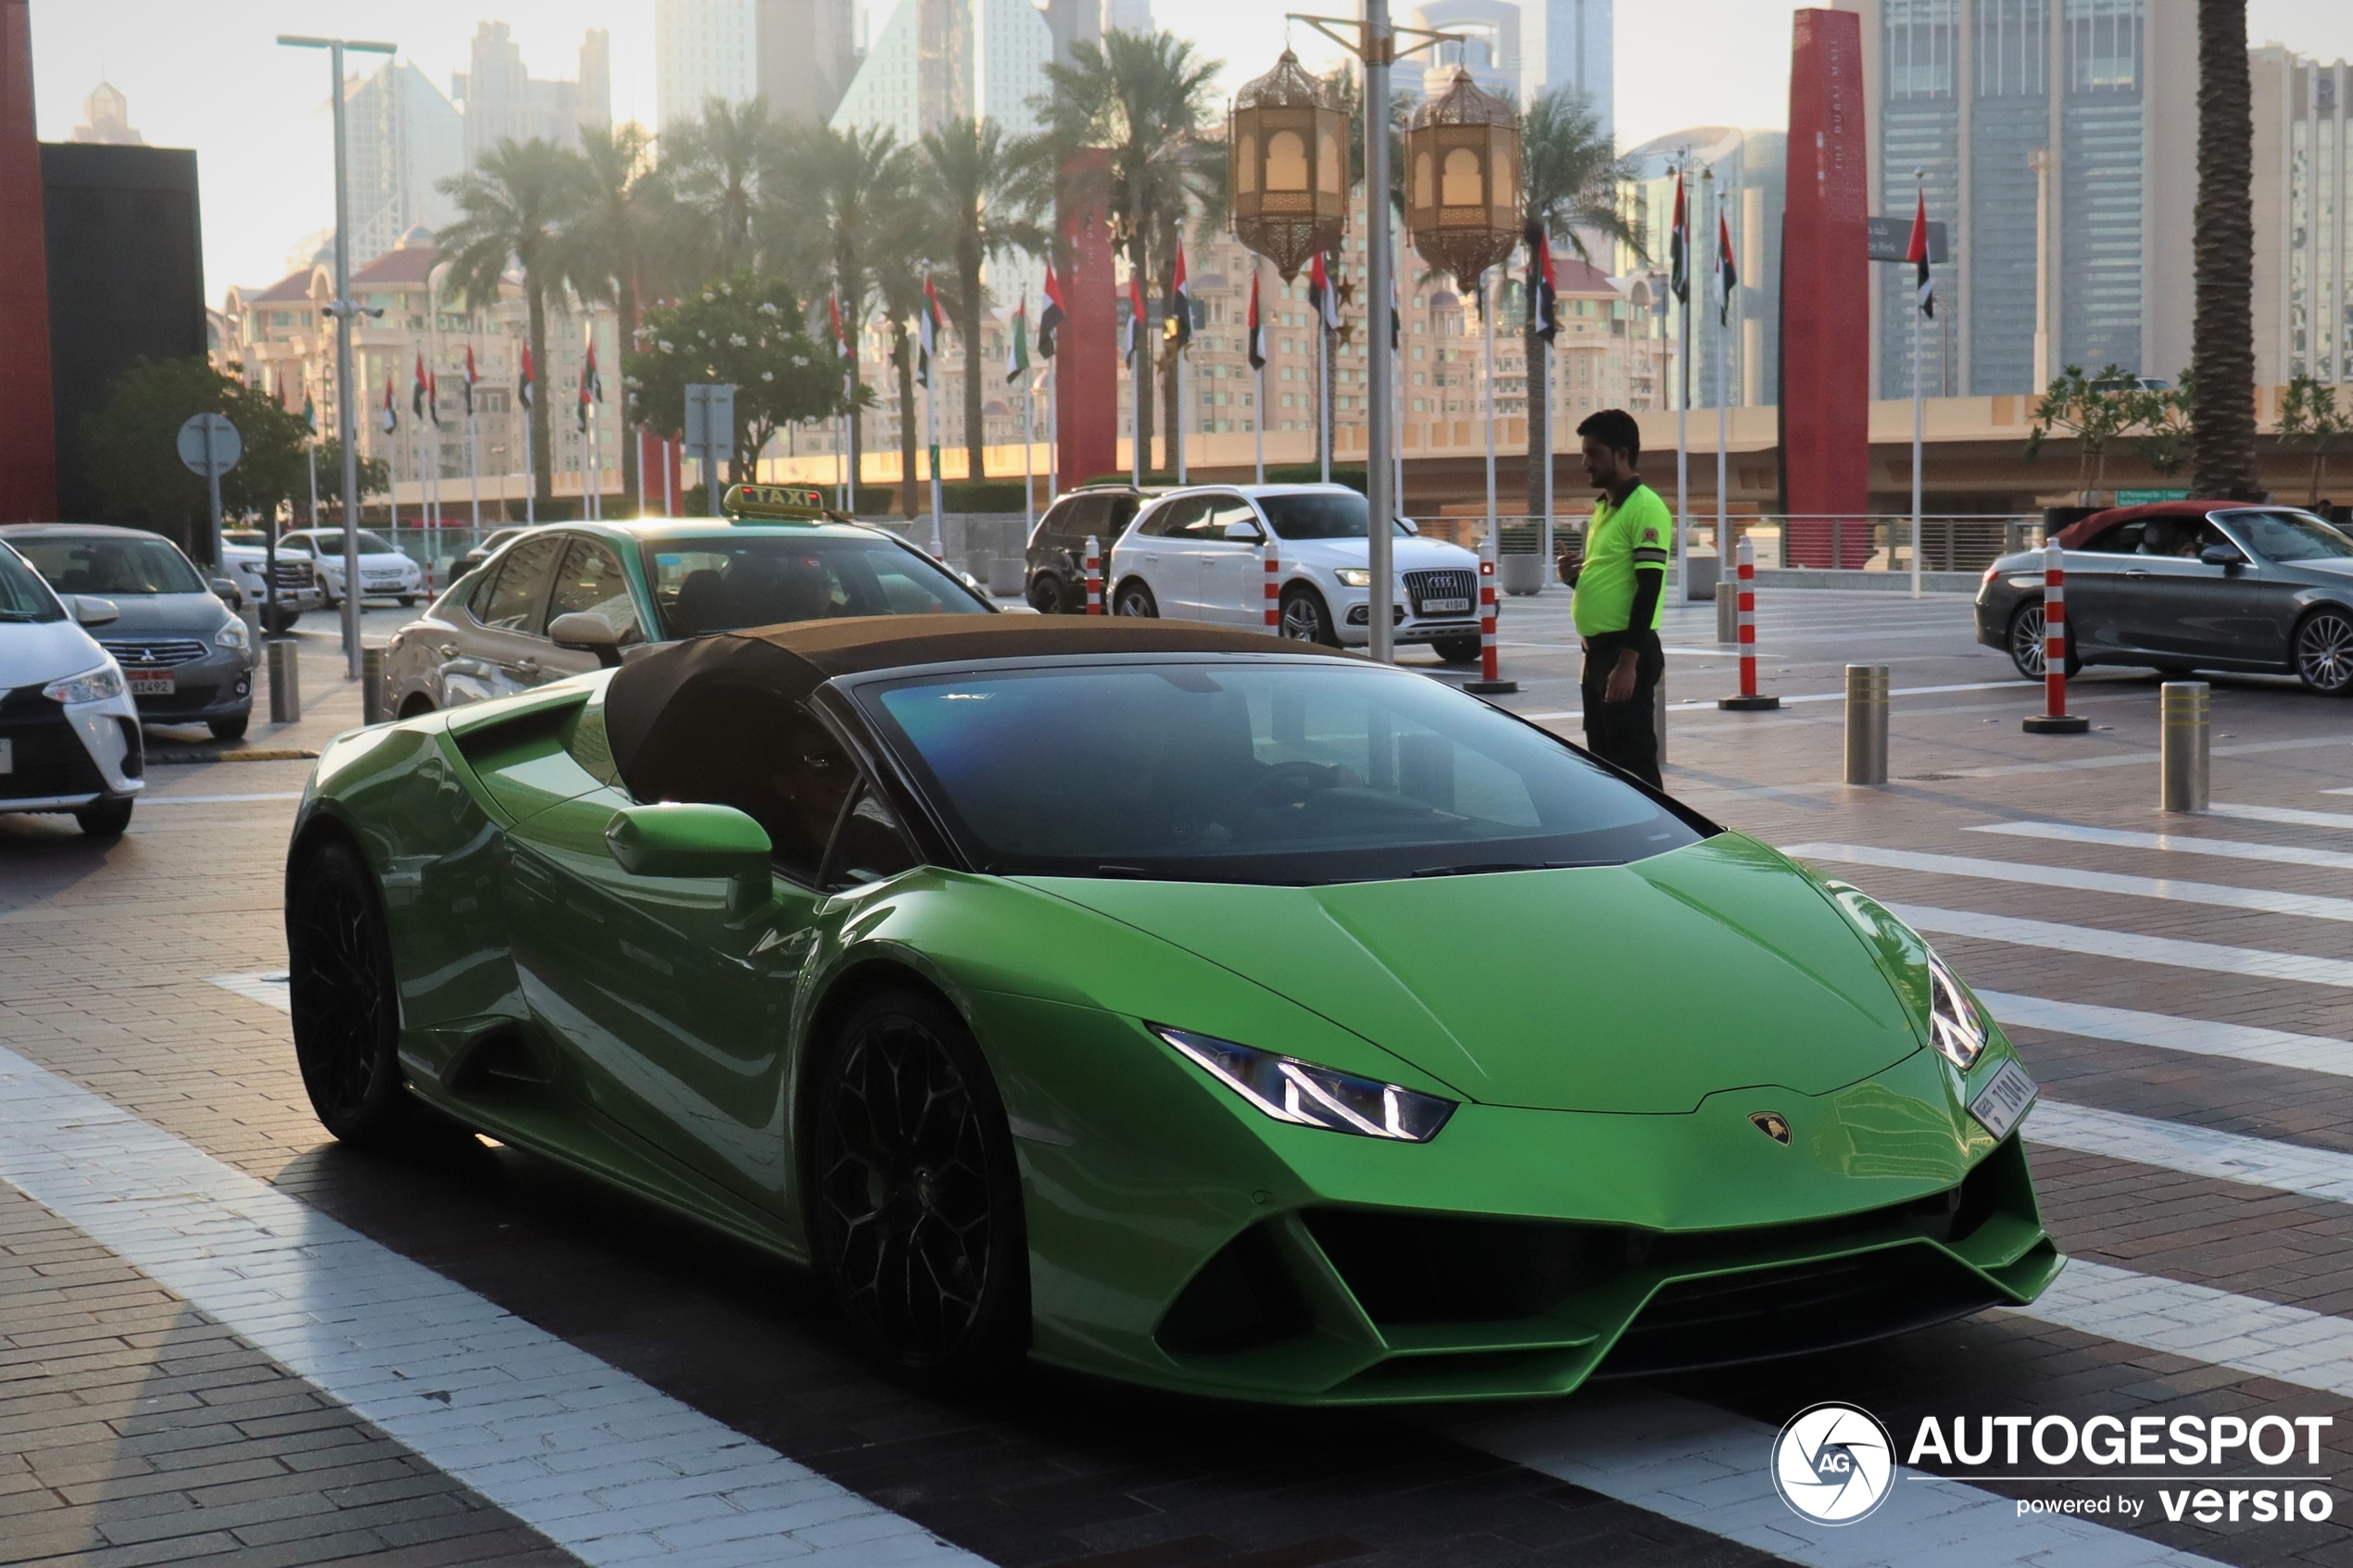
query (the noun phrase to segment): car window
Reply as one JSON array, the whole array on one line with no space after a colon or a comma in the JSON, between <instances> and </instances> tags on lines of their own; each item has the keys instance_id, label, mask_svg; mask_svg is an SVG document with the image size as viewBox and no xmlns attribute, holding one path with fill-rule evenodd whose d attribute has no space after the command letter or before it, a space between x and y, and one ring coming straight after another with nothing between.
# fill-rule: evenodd
<instances>
[{"instance_id":1,"label":"car window","mask_svg":"<svg viewBox=\"0 0 2353 1568\"><path fill-rule=\"evenodd\" d=\"M315 553L333 556L342 554L345 548L344 535L341 530L326 530L315 534L293 536L302 540L302 546ZM395 546L371 531L361 530L358 535L358 550L360 555L400 553Z\"/></svg>"},{"instance_id":2,"label":"car window","mask_svg":"<svg viewBox=\"0 0 2353 1568\"><path fill-rule=\"evenodd\" d=\"M1256 512L1248 500L1236 496L1211 497L1206 514L1197 531L1205 539L1226 541L1227 528L1234 523L1259 523Z\"/></svg>"},{"instance_id":3,"label":"car window","mask_svg":"<svg viewBox=\"0 0 2353 1568\"><path fill-rule=\"evenodd\" d=\"M1141 536L1175 538L1184 537L1189 528L1206 514L1207 501L1198 497L1178 497L1163 503L1147 515L1139 531Z\"/></svg>"},{"instance_id":4,"label":"car window","mask_svg":"<svg viewBox=\"0 0 2353 1568\"><path fill-rule=\"evenodd\" d=\"M1368 504L1365 496L1356 493L1306 492L1262 496L1259 503L1278 537L1287 540L1359 538L1368 537ZM1402 538L1410 533L1401 521L1392 519L1393 534Z\"/></svg>"},{"instance_id":5,"label":"car window","mask_svg":"<svg viewBox=\"0 0 2353 1568\"><path fill-rule=\"evenodd\" d=\"M2300 513L2279 511L2229 513L2226 521L2230 529L2239 534L2255 553L2273 562L2353 558L2353 540L2333 526Z\"/></svg>"},{"instance_id":6,"label":"car window","mask_svg":"<svg viewBox=\"0 0 2353 1568\"><path fill-rule=\"evenodd\" d=\"M2106 554L2132 554L2137 552L2147 520L2136 519L2110 527L2085 543L2082 547L2085 552Z\"/></svg>"},{"instance_id":7,"label":"car window","mask_svg":"<svg viewBox=\"0 0 2353 1568\"><path fill-rule=\"evenodd\" d=\"M541 610L548 577L563 540L560 537L543 537L523 541L504 556L494 575L476 595L472 608L476 619L488 628L537 635L542 628Z\"/></svg>"},{"instance_id":8,"label":"car window","mask_svg":"<svg viewBox=\"0 0 2353 1568\"><path fill-rule=\"evenodd\" d=\"M920 864L887 801L870 782L862 784L855 799L837 825L825 861L821 891L833 892L885 879Z\"/></svg>"},{"instance_id":9,"label":"car window","mask_svg":"<svg viewBox=\"0 0 2353 1568\"><path fill-rule=\"evenodd\" d=\"M637 613L621 560L610 547L597 540L575 538L568 545L556 581L547 613L548 624L566 613L592 614L610 627L623 645L642 640Z\"/></svg>"},{"instance_id":10,"label":"car window","mask_svg":"<svg viewBox=\"0 0 2353 1568\"><path fill-rule=\"evenodd\" d=\"M0 623L50 622L64 619L64 608L35 573L6 545L0 545Z\"/></svg>"},{"instance_id":11,"label":"car window","mask_svg":"<svg viewBox=\"0 0 2353 1568\"><path fill-rule=\"evenodd\" d=\"M1081 545L1088 530L1084 523L1090 511L1091 497L1070 497L1054 504L1040 519L1033 542L1036 546L1052 548L1075 548Z\"/></svg>"},{"instance_id":12,"label":"car window","mask_svg":"<svg viewBox=\"0 0 2353 1568\"><path fill-rule=\"evenodd\" d=\"M639 782L651 799L730 805L757 820L771 838L775 865L797 880L813 885L846 799L858 778L857 767L825 726L802 706L766 686L724 679L691 683L664 712L664 722L683 734L707 733L729 737L727 744L672 747L652 760Z\"/></svg>"},{"instance_id":13,"label":"car window","mask_svg":"<svg viewBox=\"0 0 2353 1568\"><path fill-rule=\"evenodd\" d=\"M15 543L21 555L59 593L136 596L204 592L204 583L174 545L157 537L44 535L19 538Z\"/></svg>"},{"instance_id":14,"label":"car window","mask_svg":"<svg viewBox=\"0 0 2353 1568\"><path fill-rule=\"evenodd\" d=\"M737 533L706 539L664 540L646 546L646 565L664 637L672 640L750 627L828 618L897 614L985 613L988 607L933 560L887 538Z\"/></svg>"}]
</instances>

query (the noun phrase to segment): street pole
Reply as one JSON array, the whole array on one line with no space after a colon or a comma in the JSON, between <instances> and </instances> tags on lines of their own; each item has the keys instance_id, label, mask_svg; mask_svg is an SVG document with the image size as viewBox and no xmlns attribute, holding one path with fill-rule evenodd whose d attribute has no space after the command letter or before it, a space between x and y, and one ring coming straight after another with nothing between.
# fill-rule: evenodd
<instances>
[{"instance_id":1,"label":"street pole","mask_svg":"<svg viewBox=\"0 0 2353 1568\"><path fill-rule=\"evenodd\" d=\"M346 122L343 57L346 49L389 55L396 51L393 44L279 34L277 41L283 46L325 48L330 52L334 155L335 261L336 297L329 311L337 319L338 423L343 462L343 495L346 592L342 616L342 637L348 680L359 680L362 674L358 594L349 591L358 583L358 463L352 356L352 317L358 310L349 295L349 226L346 165Z\"/></svg>"},{"instance_id":2,"label":"street pole","mask_svg":"<svg viewBox=\"0 0 2353 1568\"><path fill-rule=\"evenodd\" d=\"M1402 473L1393 479L1389 458L1397 433L1390 417L1390 395L1396 369L1385 322L1368 332L1366 482L1368 504L1369 653L1378 662L1393 662L1393 521L1402 506ZM1391 295L1389 108L1395 43L1388 0L1365 0L1361 44L1365 74L1365 185L1366 207L1366 284L1371 311ZM1264 423L1263 371L1259 399Z\"/></svg>"},{"instance_id":3,"label":"street pole","mask_svg":"<svg viewBox=\"0 0 2353 1568\"><path fill-rule=\"evenodd\" d=\"M1129 356L1131 403L1131 483L1138 488L1141 488L1145 468L1146 438L1142 422L1141 389L1147 351L1144 346L1144 321L1138 314L1130 326L1131 350Z\"/></svg>"},{"instance_id":4,"label":"street pole","mask_svg":"<svg viewBox=\"0 0 2353 1568\"><path fill-rule=\"evenodd\" d=\"M1025 411L1024 440L1025 547L1035 521L1034 473L1034 431L1035 377L1024 367Z\"/></svg>"},{"instance_id":5,"label":"street pole","mask_svg":"<svg viewBox=\"0 0 2353 1568\"><path fill-rule=\"evenodd\" d=\"M1714 336L1715 395L1717 420L1716 449L1716 546L1718 559L1718 595L1722 595L1727 578L1726 567L1731 563L1732 552L1729 538L1727 488L1728 384L1730 358L1724 317L1728 312L1729 298L1719 297L1719 330ZM1723 232L1723 191L1714 189L1713 168L1703 172L1703 180L1714 193L1714 205L1719 223L1710 232Z\"/></svg>"},{"instance_id":6,"label":"street pole","mask_svg":"<svg viewBox=\"0 0 2353 1568\"><path fill-rule=\"evenodd\" d=\"M1485 485L1487 545L1483 553L1495 562L1500 560L1496 490L1496 422L1493 306L1486 275L1482 270L1477 283L1483 334L1483 408L1486 431Z\"/></svg>"},{"instance_id":7,"label":"street pole","mask_svg":"<svg viewBox=\"0 0 2353 1568\"><path fill-rule=\"evenodd\" d=\"M1316 397L1318 408L1316 431L1321 483L1330 483L1330 435L1328 385L1328 334L1320 303L1314 311L1318 353L1317 358Z\"/></svg>"},{"instance_id":8,"label":"street pole","mask_svg":"<svg viewBox=\"0 0 2353 1568\"><path fill-rule=\"evenodd\" d=\"M220 493L220 470L215 456L213 422L208 417L201 426L208 486L210 568L214 575L220 575L224 571L221 533L221 506Z\"/></svg>"},{"instance_id":9,"label":"street pole","mask_svg":"<svg viewBox=\"0 0 2353 1568\"><path fill-rule=\"evenodd\" d=\"M1913 421L1911 457L1911 486L1910 596L1916 599L1922 596L1922 439L1923 430L1921 324L1921 302L1916 299L1912 311L1912 388ZM1915 178L1924 202L1924 170L1916 169Z\"/></svg>"},{"instance_id":10,"label":"street pole","mask_svg":"<svg viewBox=\"0 0 2353 1568\"><path fill-rule=\"evenodd\" d=\"M1186 370L1187 354L1181 346L1176 352L1177 407L1173 423L1176 446L1175 458L1177 484L1182 485L1189 483L1186 430L1186 420L1188 412L1188 392Z\"/></svg>"},{"instance_id":11,"label":"street pole","mask_svg":"<svg viewBox=\"0 0 2353 1568\"><path fill-rule=\"evenodd\" d=\"M1675 558L1678 580L1677 603L1687 606L1692 602L1688 559L1689 522L1688 501L1688 419L1691 385L1690 363L1692 324L1689 301L1692 256L1687 223L1684 248L1684 288L1681 295L1677 435L1677 478L1678 495L1674 533L1676 544ZM1688 169L1688 157L1684 157L1683 168Z\"/></svg>"},{"instance_id":12,"label":"street pole","mask_svg":"<svg viewBox=\"0 0 2353 1568\"><path fill-rule=\"evenodd\" d=\"M925 375L925 433L930 470L929 485L932 528L931 553L935 559L945 560L942 513L942 488L939 470L940 455L936 428L936 384L940 356L935 351Z\"/></svg>"}]
</instances>

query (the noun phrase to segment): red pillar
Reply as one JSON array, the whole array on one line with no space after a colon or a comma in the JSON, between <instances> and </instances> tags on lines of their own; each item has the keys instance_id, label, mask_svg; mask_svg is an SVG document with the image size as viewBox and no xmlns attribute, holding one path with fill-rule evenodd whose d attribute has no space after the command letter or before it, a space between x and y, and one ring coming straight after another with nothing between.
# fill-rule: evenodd
<instances>
[{"instance_id":1,"label":"red pillar","mask_svg":"<svg viewBox=\"0 0 2353 1568\"><path fill-rule=\"evenodd\" d=\"M1867 142L1860 16L1857 12L1803 8L1795 13L1787 159L1781 329L1783 452L1788 508L1793 517L1859 519L1868 508L1869 404L1869 301ZM1830 521L1791 522L1784 557L1789 565L1861 567L1869 549L1867 530L1855 521L1838 531L1835 562Z\"/></svg>"},{"instance_id":2,"label":"red pillar","mask_svg":"<svg viewBox=\"0 0 2353 1568\"><path fill-rule=\"evenodd\" d=\"M57 506L56 447L41 163L36 133L28 0L0 0L0 521L53 521Z\"/></svg>"},{"instance_id":3,"label":"red pillar","mask_svg":"<svg viewBox=\"0 0 2353 1568\"><path fill-rule=\"evenodd\" d=\"M1069 265L1062 279L1066 317L1058 333L1053 373L1058 458L1057 490L1066 490L1090 479L1118 471L1119 389L1113 248L1106 220L1104 182L1108 176L1108 154L1090 149L1066 161L1063 169L1056 223Z\"/></svg>"}]
</instances>

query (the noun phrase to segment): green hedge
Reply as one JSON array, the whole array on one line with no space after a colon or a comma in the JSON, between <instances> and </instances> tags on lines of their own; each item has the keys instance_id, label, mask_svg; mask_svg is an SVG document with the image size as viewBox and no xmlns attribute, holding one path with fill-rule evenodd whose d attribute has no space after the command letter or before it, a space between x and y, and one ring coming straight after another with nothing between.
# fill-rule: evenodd
<instances>
[{"instance_id":1,"label":"green hedge","mask_svg":"<svg viewBox=\"0 0 2353 1568\"><path fill-rule=\"evenodd\" d=\"M1265 472L1268 483L1308 483L1321 482L1322 468L1316 463L1270 465ZM1366 472L1364 466L1335 464L1331 470L1331 482L1364 493L1367 487ZM1178 483L1173 470L1155 470L1145 473L1144 483L1148 486L1174 486ZM1125 483L1131 478L1126 471L1096 475L1088 483ZM1193 483L1213 483L1206 480L1195 479ZM1220 479L1214 483L1233 483Z\"/></svg>"}]
</instances>

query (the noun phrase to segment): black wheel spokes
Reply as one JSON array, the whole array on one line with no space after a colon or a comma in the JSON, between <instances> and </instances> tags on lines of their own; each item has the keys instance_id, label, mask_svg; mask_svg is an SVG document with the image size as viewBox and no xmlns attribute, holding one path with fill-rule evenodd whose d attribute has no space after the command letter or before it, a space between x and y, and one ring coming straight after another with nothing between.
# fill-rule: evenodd
<instances>
[{"instance_id":1,"label":"black wheel spokes","mask_svg":"<svg viewBox=\"0 0 2353 1568\"><path fill-rule=\"evenodd\" d=\"M2030 610L2021 614L2015 624L2014 637L2018 660L2038 677L2044 673L2045 629L2042 613L2038 610Z\"/></svg>"},{"instance_id":2,"label":"black wheel spokes","mask_svg":"<svg viewBox=\"0 0 2353 1568\"><path fill-rule=\"evenodd\" d=\"M374 1077L384 1036L382 1026L385 983L367 909L341 881L330 881L316 889L306 907L301 929L304 962L296 967L291 999L308 1046L305 1055L306 1076L318 1098L337 1116L354 1113L363 1103Z\"/></svg>"}]
</instances>

